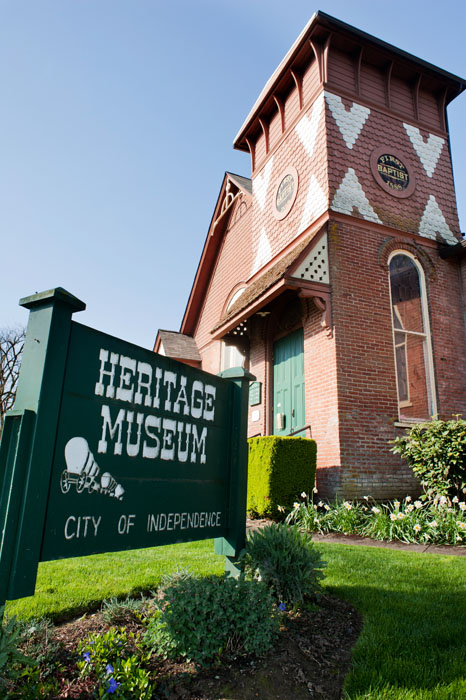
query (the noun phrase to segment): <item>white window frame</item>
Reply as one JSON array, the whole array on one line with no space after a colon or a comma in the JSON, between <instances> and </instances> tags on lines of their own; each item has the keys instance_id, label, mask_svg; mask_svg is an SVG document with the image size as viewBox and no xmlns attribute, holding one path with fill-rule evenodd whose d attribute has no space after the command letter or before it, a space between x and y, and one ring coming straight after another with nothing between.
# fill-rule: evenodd
<instances>
[{"instance_id":1,"label":"white window frame","mask_svg":"<svg viewBox=\"0 0 466 700\"><path fill-rule=\"evenodd\" d=\"M387 262L388 268L390 303L390 309L392 325L392 335L397 399L399 420L405 423L409 423L424 422L437 415L437 402L431 334L428 305L427 296L427 290L424 270L417 257L408 251L402 249L391 252ZM397 365L395 335L395 331L401 332L411 335L425 338L426 358L425 374L426 376L426 390L431 417L421 419L401 418L401 409L409 405L407 402L400 402L399 398ZM398 255L402 255L410 258L413 262L418 272L420 285L421 299L420 298L424 332L420 333L415 331L402 330L395 328L393 313L390 267L391 260ZM407 362L407 371L409 376L409 366Z\"/></svg>"}]
</instances>

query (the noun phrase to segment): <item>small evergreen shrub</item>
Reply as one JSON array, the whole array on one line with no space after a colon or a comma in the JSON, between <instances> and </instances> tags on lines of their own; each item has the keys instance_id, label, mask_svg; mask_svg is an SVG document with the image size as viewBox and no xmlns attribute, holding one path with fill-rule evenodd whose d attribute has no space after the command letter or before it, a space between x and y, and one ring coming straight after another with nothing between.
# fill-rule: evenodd
<instances>
[{"instance_id":1,"label":"small evergreen shrub","mask_svg":"<svg viewBox=\"0 0 466 700\"><path fill-rule=\"evenodd\" d=\"M399 454L407 460L414 473L418 477L423 488L427 499L431 500L436 496L457 497L462 498L466 492L466 421L461 419L446 421L436 420L418 425L411 428L406 435L396 438L392 451Z\"/></svg>"},{"instance_id":2,"label":"small evergreen shrub","mask_svg":"<svg viewBox=\"0 0 466 700\"><path fill-rule=\"evenodd\" d=\"M280 514L278 506L290 508L294 500L295 494L304 491L308 492L312 490L315 481L317 448L314 440L298 437L265 436L249 439L248 484L247 510L254 515L261 517L276 517Z\"/></svg>"},{"instance_id":3,"label":"small evergreen shrub","mask_svg":"<svg viewBox=\"0 0 466 700\"><path fill-rule=\"evenodd\" d=\"M246 574L261 580L268 586L279 603L289 606L298 606L304 601L305 597L316 598L320 591L320 581L324 575L321 569L327 564L321 558L320 553L316 550L308 533L301 532L297 526L282 524L272 524L248 535L243 563L243 567Z\"/></svg>"},{"instance_id":4,"label":"small evergreen shrub","mask_svg":"<svg viewBox=\"0 0 466 700\"><path fill-rule=\"evenodd\" d=\"M185 657L200 664L207 664L217 659L220 655L261 654L270 649L279 630L279 621L271 593L263 583L243 579L235 579L224 576L211 576L200 578L181 578L163 589L163 599L156 614L149 619L144 639L144 643L149 650L168 658Z\"/></svg>"}]
</instances>

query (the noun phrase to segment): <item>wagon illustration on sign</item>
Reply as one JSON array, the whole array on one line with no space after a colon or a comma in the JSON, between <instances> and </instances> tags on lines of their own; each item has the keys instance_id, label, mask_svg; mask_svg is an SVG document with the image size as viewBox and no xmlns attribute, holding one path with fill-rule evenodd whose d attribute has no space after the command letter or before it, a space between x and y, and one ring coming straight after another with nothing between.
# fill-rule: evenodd
<instances>
[{"instance_id":1,"label":"wagon illustration on sign","mask_svg":"<svg viewBox=\"0 0 466 700\"><path fill-rule=\"evenodd\" d=\"M61 474L60 479L60 487L63 494L68 493L72 485L74 485L77 493L82 493L85 489L89 493L101 493L122 501L124 493L124 489L109 472L104 472L99 479L100 470L85 438L76 436L70 439L67 443L64 451L66 467Z\"/></svg>"}]
</instances>

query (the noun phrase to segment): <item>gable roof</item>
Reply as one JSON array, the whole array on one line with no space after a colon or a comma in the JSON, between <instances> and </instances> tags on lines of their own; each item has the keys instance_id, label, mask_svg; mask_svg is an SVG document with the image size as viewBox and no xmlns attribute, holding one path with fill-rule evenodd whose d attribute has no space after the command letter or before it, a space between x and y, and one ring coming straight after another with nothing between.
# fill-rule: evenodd
<instances>
[{"instance_id":1,"label":"gable roof","mask_svg":"<svg viewBox=\"0 0 466 700\"><path fill-rule=\"evenodd\" d=\"M231 330L240 322L252 315L265 306L274 298L288 289L293 289L301 292L305 290L309 291L311 296L318 296L329 292L329 284L320 282L312 282L294 277L294 272L303 259L319 240L326 229L325 225L310 233L302 239L288 252L249 285L234 304L226 312L211 331L214 337L221 337Z\"/></svg>"},{"instance_id":2,"label":"gable roof","mask_svg":"<svg viewBox=\"0 0 466 700\"><path fill-rule=\"evenodd\" d=\"M212 274L232 210L231 204L223 207L227 190L227 186L230 182L235 192L235 196L241 192L249 198L252 192L252 181L248 178L231 173L225 172L201 256L179 332L189 335L193 335Z\"/></svg>"},{"instance_id":3,"label":"gable roof","mask_svg":"<svg viewBox=\"0 0 466 700\"><path fill-rule=\"evenodd\" d=\"M160 347L163 347L164 354L168 357L179 359L189 360L197 362L201 362L201 357L195 341L193 337L174 331L163 330L159 329L154 348L155 352L160 351Z\"/></svg>"}]
</instances>

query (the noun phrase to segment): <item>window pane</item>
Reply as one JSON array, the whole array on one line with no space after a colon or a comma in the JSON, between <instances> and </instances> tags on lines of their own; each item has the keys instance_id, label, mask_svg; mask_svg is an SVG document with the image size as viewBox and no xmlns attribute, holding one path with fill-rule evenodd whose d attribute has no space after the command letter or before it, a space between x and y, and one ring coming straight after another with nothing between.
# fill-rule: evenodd
<instances>
[{"instance_id":1,"label":"window pane","mask_svg":"<svg viewBox=\"0 0 466 700\"><path fill-rule=\"evenodd\" d=\"M400 345L395 351L397 368L398 388L400 407L400 417L406 419L430 419L432 415L432 410L430 398L431 393L428 369L426 339L420 336L405 334L405 345Z\"/></svg>"},{"instance_id":2,"label":"window pane","mask_svg":"<svg viewBox=\"0 0 466 700\"><path fill-rule=\"evenodd\" d=\"M393 312L394 324L396 328L423 333L424 331L421 300L421 290L418 270L412 259L405 255L400 254L393 257L390 263L390 273L391 293Z\"/></svg>"}]
</instances>

